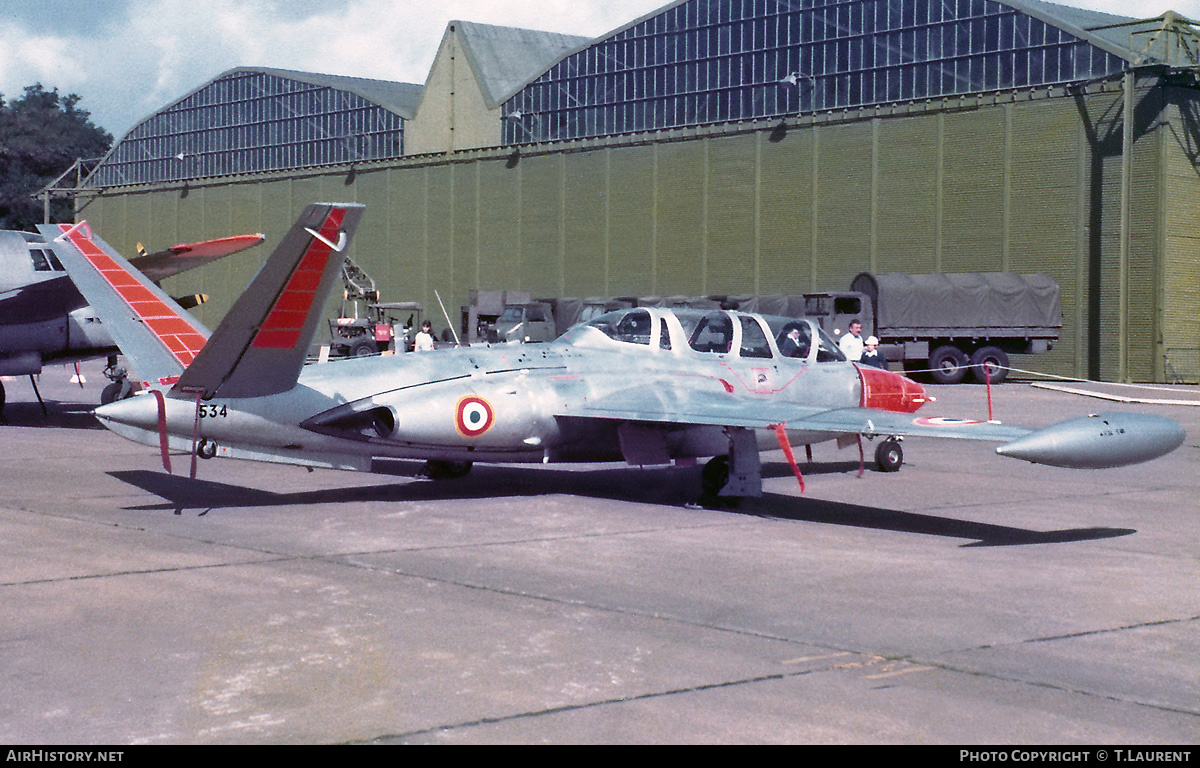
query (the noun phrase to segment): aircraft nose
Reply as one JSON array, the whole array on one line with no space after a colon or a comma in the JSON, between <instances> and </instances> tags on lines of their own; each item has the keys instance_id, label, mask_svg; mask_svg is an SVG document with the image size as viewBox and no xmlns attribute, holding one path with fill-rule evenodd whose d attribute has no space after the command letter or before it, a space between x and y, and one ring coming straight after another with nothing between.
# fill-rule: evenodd
<instances>
[{"instance_id":1,"label":"aircraft nose","mask_svg":"<svg viewBox=\"0 0 1200 768\"><path fill-rule=\"evenodd\" d=\"M103 425L111 429L115 425L125 425L146 428L155 428L157 423L157 412L154 407L154 397L140 396L121 400L99 406L94 410L94 414Z\"/></svg>"},{"instance_id":2,"label":"aircraft nose","mask_svg":"<svg viewBox=\"0 0 1200 768\"><path fill-rule=\"evenodd\" d=\"M930 400L924 389L919 383L899 374L866 366L856 366L859 372L863 389L863 407L903 413L914 413Z\"/></svg>"}]
</instances>

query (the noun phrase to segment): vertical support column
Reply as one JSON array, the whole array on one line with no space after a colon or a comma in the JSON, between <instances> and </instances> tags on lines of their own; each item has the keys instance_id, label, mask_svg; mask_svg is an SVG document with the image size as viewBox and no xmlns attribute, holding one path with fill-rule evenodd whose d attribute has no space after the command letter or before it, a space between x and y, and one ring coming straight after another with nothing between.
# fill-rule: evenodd
<instances>
[{"instance_id":1,"label":"vertical support column","mask_svg":"<svg viewBox=\"0 0 1200 768\"><path fill-rule=\"evenodd\" d=\"M871 180L869 254L869 269L873 274L879 271L877 260L878 246L878 198L879 176L879 141L880 119L876 116L871 123Z\"/></svg>"},{"instance_id":2,"label":"vertical support column","mask_svg":"<svg viewBox=\"0 0 1200 768\"><path fill-rule=\"evenodd\" d=\"M1124 76L1123 85L1124 92L1121 169L1120 248L1119 252L1118 345L1118 381L1128 381L1128 293L1130 234L1130 207L1132 151L1134 122L1133 117L1133 94L1135 83L1134 71L1127 71Z\"/></svg>"},{"instance_id":3,"label":"vertical support column","mask_svg":"<svg viewBox=\"0 0 1200 768\"><path fill-rule=\"evenodd\" d=\"M811 200L810 273L809 290L817 290L817 270L819 237L819 200L820 196L819 179L819 139L820 131L819 126L812 124L812 171Z\"/></svg>"}]
</instances>

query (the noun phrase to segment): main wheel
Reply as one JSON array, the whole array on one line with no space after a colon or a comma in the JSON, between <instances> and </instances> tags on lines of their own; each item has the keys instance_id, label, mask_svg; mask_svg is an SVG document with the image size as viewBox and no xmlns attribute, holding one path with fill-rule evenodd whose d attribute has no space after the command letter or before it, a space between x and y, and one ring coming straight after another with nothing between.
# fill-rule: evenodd
<instances>
[{"instance_id":1,"label":"main wheel","mask_svg":"<svg viewBox=\"0 0 1200 768\"><path fill-rule=\"evenodd\" d=\"M443 480L460 478L468 474L472 467L472 462L464 461L431 460L426 462L423 474L433 480Z\"/></svg>"},{"instance_id":2,"label":"main wheel","mask_svg":"<svg viewBox=\"0 0 1200 768\"><path fill-rule=\"evenodd\" d=\"M929 366L932 370L931 375L935 382L942 384L956 384L962 382L966 374L969 361L966 355L956 347L951 345L945 345L935 349L929 359Z\"/></svg>"},{"instance_id":3,"label":"main wheel","mask_svg":"<svg viewBox=\"0 0 1200 768\"><path fill-rule=\"evenodd\" d=\"M201 439L197 445L196 452L197 456L206 460L214 458L217 452L217 444L213 441L206 439Z\"/></svg>"},{"instance_id":4,"label":"main wheel","mask_svg":"<svg viewBox=\"0 0 1200 768\"><path fill-rule=\"evenodd\" d=\"M729 456L722 455L715 457L705 464L701 474L701 484L702 492L707 496L716 497L729 481Z\"/></svg>"},{"instance_id":5,"label":"main wheel","mask_svg":"<svg viewBox=\"0 0 1200 768\"><path fill-rule=\"evenodd\" d=\"M903 464L903 451L899 442L893 438L887 438L876 447L875 456L878 469L882 472L897 472Z\"/></svg>"},{"instance_id":6,"label":"main wheel","mask_svg":"<svg viewBox=\"0 0 1200 768\"><path fill-rule=\"evenodd\" d=\"M994 346L987 346L979 348L970 359L972 377L979 383L988 383L989 374L991 384L1000 384L1005 380L1009 372L1009 358L1003 350Z\"/></svg>"}]
</instances>

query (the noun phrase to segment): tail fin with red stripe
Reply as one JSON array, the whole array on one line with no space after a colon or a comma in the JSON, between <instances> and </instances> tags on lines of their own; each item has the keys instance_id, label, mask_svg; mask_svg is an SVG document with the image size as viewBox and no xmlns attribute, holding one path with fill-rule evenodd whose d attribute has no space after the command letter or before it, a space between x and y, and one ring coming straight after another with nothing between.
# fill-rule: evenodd
<instances>
[{"instance_id":1,"label":"tail fin with red stripe","mask_svg":"<svg viewBox=\"0 0 1200 768\"><path fill-rule=\"evenodd\" d=\"M202 397L252 397L274 394L291 389L295 384L324 311L324 306L340 274L346 250L365 208L357 204L309 204L190 365L182 375L171 394L200 393Z\"/></svg>"},{"instance_id":2,"label":"tail fin with red stripe","mask_svg":"<svg viewBox=\"0 0 1200 768\"><path fill-rule=\"evenodd\" d=\"M205 327L101 239L92 233L86 222L75 225L40 225L39 230L53 249L80 291L95 310L112 339L131 362L138 375L150 383L170 384L192 363L206 342L209 332Z\"/></svg>"},{"instance_id":3,"label":"tail fin with red stripe","mask_svg":"<svg viewBox=\"0 0 1200 768\"><path fill-rule=\"evenodd\" d=\"M353 204L309 204L211 337L208 330L83 224L74 225L43 225L39 228L85 298L94 307L115 342L141 377L152 384L173 385L172 396L200 396L254 397L286 391L295 385L329 296L341 269L345 250L361 218L364 206Z\"/></svg>"}]
</instances>

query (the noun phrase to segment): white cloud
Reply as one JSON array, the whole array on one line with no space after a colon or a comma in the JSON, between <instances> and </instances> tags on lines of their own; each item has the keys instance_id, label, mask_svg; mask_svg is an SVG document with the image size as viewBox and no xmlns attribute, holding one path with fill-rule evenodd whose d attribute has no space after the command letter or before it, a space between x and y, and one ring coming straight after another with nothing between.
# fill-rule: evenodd
<instances>
[{"instance_id":1,"label":"white cloud","mask_svg":"<svg viewBox=\"0 0 1200 768\"><path fill-rule=\"evenodd\" d=\"M0 24L0 90L9 98L19 96L24 86L40 81L47 84L68 80L77 81L84 79L85 69L70 54L71 43L66 39L34 34L16 24Z\"/></svg>"}]
</instances>

